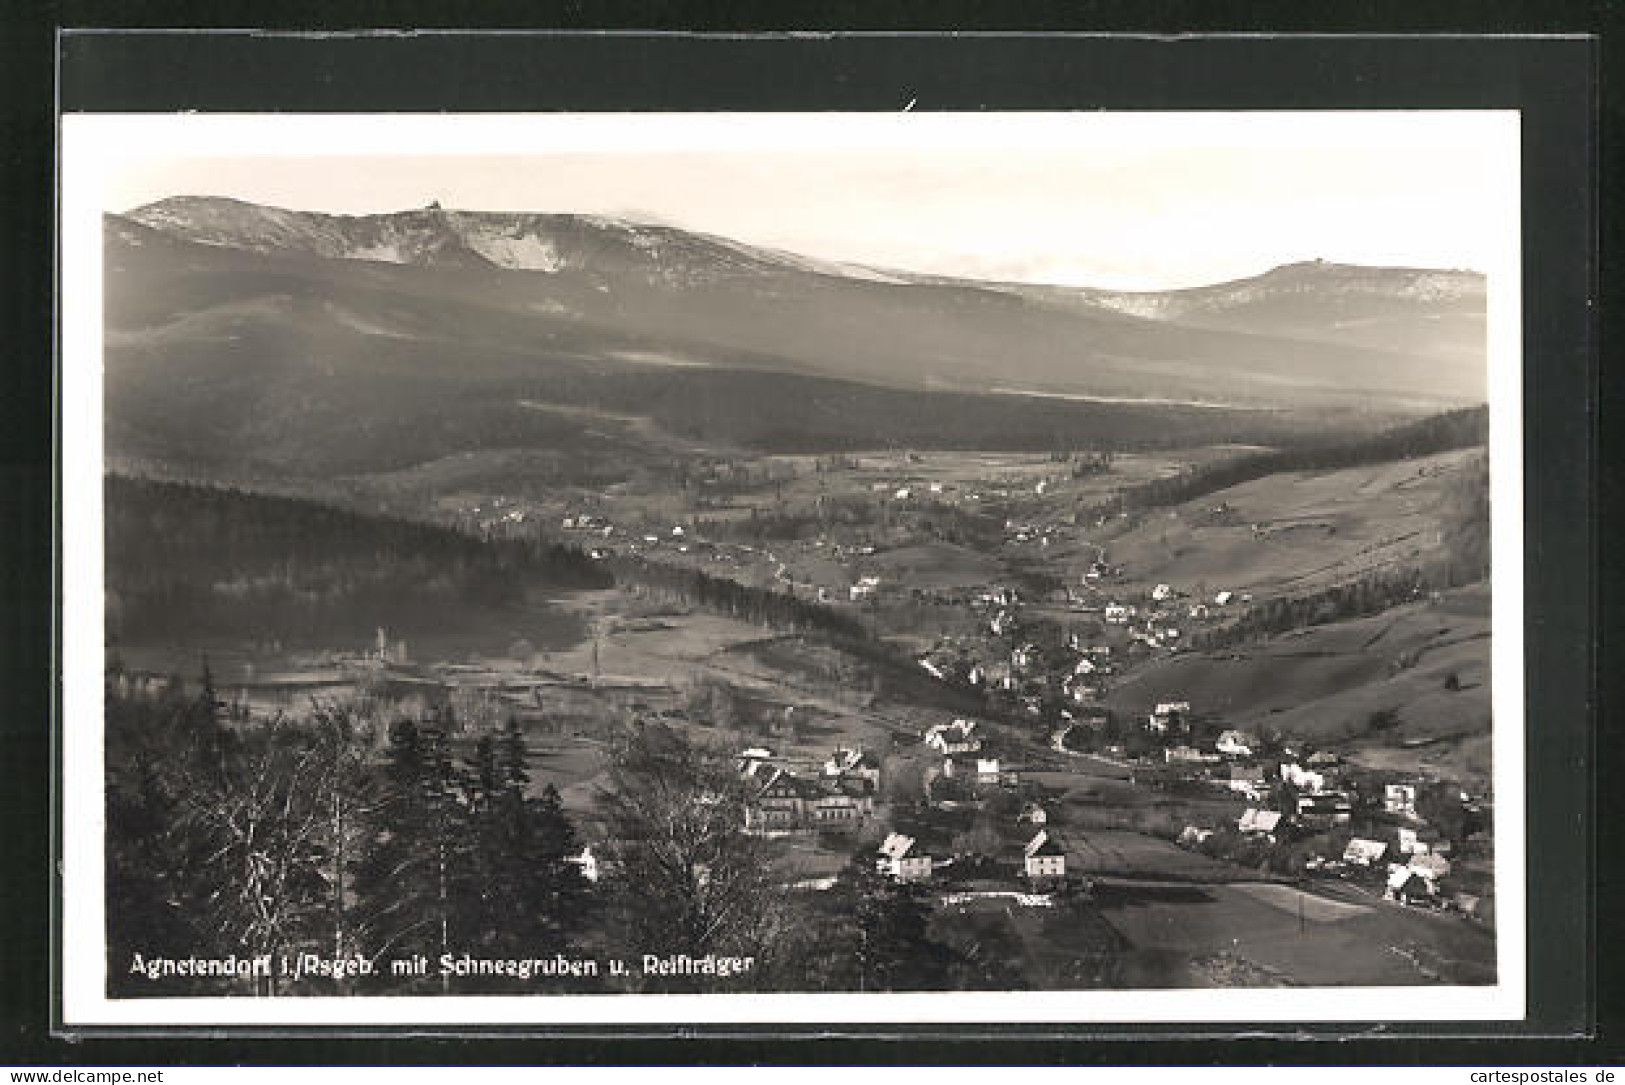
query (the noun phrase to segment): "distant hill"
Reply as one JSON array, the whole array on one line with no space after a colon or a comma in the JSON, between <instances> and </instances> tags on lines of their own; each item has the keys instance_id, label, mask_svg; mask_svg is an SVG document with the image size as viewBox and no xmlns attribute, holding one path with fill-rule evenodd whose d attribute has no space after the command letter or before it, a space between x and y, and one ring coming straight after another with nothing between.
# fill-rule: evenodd
<instances>
[{"instance_id":1,"label":"distant hill","mask_svg":"<svg viewBox=\"0 0 1625 1085\"><path fill-rule=\"evenodd\" d=\"M995 288L1042 303L1085 310L1102 308L1145 319L1193 328L1235 331L1309 342L1405 353L1429 359L1467 386L1482 379L1485 349L1486 282L1482 274L1472 271L1358 266L1312 261L1280 266L1253 277L1194 288L1153 292L1136 292L1005 283Z\"/></svg>"},{"instance_id":2,"label":"distant hill","mask_svg":"<svg viewBox=\"0 0 1625 1085\"><path fill-rule=\"evenodd\" d=\"M106 603L109 643L205 642L209 639L283 641L292 644L364 643L379 624L413 637L484 628L517 611L545 609L545 599L558 591L606 587L613 581L602 567L571 547L534 541L482 541L440 526L363 515L309 501L110 475L104 481L104 523L107 545Z\"/></svg>"},{"instance_id":3,"label":"distant hill","mask_svg":"<svg viewBox=\"0 0 1625 1085\"><path fill-rule=\"evenodd\" d=\"M1316 312L1339 310L1313 285L1265 298L1231 289L1226 304L1167 303L1152 317L1132 314L1120 294L918 278L815 260L682 230L586 216L422 210L350 218L284 210L210 197L179 197L105 219L108 451L119 457L210 463L225 459L308 473L396 468L463 451L531 447L599 459L606 453L663 455L692 440L759 448L972 447L1018 448L1285 439L1312 425L1354 429L1483 399L1482 355L1447 365L1400 320L1390 336L1315 328ZM1414 272L1408 313L1471 322L1471 283L1426 298L1429 272Z\"/></svg>"}]
</instances>

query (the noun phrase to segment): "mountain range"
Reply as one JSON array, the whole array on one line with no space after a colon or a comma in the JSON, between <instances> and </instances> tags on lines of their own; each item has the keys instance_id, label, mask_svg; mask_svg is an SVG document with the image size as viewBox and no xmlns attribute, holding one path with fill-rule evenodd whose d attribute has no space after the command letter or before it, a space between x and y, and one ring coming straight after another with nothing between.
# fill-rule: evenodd
<instances>
[{"instance_id":1,"label":"mountain range","mask_svg":"<svg viewBox=\"0 0 1625 1085\"><path fill-rule=\"evenodd\" d=\"M682 229L585 215L423 209L366 216L327 215L189 195L105 217L106 413L110 456L201 464L230 461L299 474L395 470L453 455L510 448L596 456L629 446L656 453L696 443L793 450L887 446L1016 447L1282 439L1332 422L1357 427L1483 401L1485 280L1475 272L1295 263L1238 281L1185 290L1140 293L961 279L827 261Z\"/></svg>"}]
</instances>

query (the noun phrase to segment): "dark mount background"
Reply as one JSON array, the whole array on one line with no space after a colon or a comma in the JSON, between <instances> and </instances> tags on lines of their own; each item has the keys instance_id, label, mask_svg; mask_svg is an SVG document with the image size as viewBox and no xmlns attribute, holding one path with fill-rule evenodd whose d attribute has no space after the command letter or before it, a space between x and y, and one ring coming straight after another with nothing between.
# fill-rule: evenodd
<instances>
[{"instance_id":1,"label":"dark mount background","mask_svg":"<svg viewBox=\"0 0 1625 1085\"><path fill-rule=\"evenodd\" d=\"M291 1045L253 1037L207 1043L129 1039L68 1044L47 1039L51 948L47 936L50 624L51 421L50 324L53 27L141 21L298 28L457 23L582 25L588 14L575 5L490 4L473 13L432 5L311 4L193 5L17 4L5 38L3 141L11 196L0 208L8 227L8 285L0 309L14 361L3 369L0 463L7 495L3 653L16 692L0 730L9 775L0 808L8 826L0 918L13 946L3 959L2 1057L22 1063L344 1061L775 1061L1292 1062L1604 1062L1618 1058L1618 970L1592 941L1589 856L1594 554L1591 328L1584 301L1594 290L1594 209L1585 188L1598 154L1590 141L1597 109L1618 135L1619 83L1592 102L1594 47L1584 42L1202 41L1144 40L1114 43L788 42L798 58L754 56L746 43L572 39L544 63L521 43L427 38L378 40L78 38L64 61L65 107L122 109L829 108L893 109L918 96L921 108L1511 107L1525 108L1526 295L1528 508L1531 645L1531 697L1550 726L1530 749L1531 1023L1500 1034L1571 1034L1588 1026L1592 976L1602 980L1603 1044L1420 1042L1434 1026L1343 1044L1173 1040L1156 1044L1051 1042L982 1047L940 1040L883 1044L752 1041L730 1045L640 1041L473 1045L428 1039L367 1045L335 1039ZM1605 31L1601 57L1610 60L1622 22L1617 4L1483 3L1329 5L1313 10L1281 0L1243 4L1031 4L1018 12L968 4L934 5L929 19L852 4L825 5L811 26L886 29L1047 27L1098 30ZM782 12L608 3L590 12L597 26L745 29L784 26ZM1614 855L1620 821L1617 788L1604 796L1602 855ZM1605 173L1615 178L1620 143L1609 140ZM1621 586L1617 571L1606 583L1612 612ZM676 56L685 47L708 53L703 64ZM1610 250L1618 219L1604 223Z\"/></svg>"}]
</instances>

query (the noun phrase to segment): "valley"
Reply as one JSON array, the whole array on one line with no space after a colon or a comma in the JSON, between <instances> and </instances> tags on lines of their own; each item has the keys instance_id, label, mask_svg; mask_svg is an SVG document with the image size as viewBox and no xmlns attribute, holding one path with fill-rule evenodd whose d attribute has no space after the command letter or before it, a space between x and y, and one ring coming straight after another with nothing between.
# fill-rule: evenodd
<instances>
[{"instance_id":1,"label":"valley","mask_svg":"<svg viewBox=\"0 0 1625 1085\"><path fill-rule=\"evenodd\" d=\"M183 199L109 219L106 524L110 727L129 764L109 762L117 801L153 802L135 765L177 764L176 794L212 769L211 743L248 751L311 740L339 719L349 781L393 795L409 765L425 811L353 846L381 848L457 816L482 833L500 745L507 800L555 827L549 867L584 894L570 944L601 950L657 930L674 951L757 950L764 990L1484 984L1495 980L1486 449L1471 275L1294 265L1248 285L1150 298L863 272L667 229L562 216L496 217L435 209L357 220ZM388 887L348 881L337 844L310 859L321 910L358 947L380 937ZM1408 357L1370 329L1431 316L1449 329ZM730 892L754 900L751 924L693 925ZM828 956L857 930L897 940L879 959ZM690 847L676 883L649 864L659 842ZM514 933L470 903L464 919L494 944Z\"/></svg>"}]
</instances>

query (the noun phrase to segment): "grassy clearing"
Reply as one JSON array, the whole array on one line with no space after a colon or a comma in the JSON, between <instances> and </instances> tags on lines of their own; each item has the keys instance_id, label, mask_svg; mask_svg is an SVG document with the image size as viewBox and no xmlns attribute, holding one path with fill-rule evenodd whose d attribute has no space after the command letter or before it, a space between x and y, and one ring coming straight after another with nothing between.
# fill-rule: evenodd
<instances>
[{"instance_id":1,"label":"grassy clearing","mask_svg":"<svg viewBox=\"0 0 1625 1085\"><path fill-rule=\"evenodd\" d=\"M1138 878L1163 878L1196 883L1215 883L1257 878L1256 874L1183 848L1163 839L1128 830L1103 828L1064 831L1063 841L1067 848L1068 869L1084 875Z\"/></svg>"},{"instance_id":2,"label":"grassy clearing","mask_svg":"<svg viewBox=\"0 0 1625 1085\"><path fill-rule=\"evenodd\" d=\"M1170 887L1117 885L1096 888L1103 915L1133 948L1141 973L1166 975L1174 987L1189 982L1189 962L1228 952L1300 985L1411 985L1432 982L1493 983L1494 936L1466 922L1376 902L1366 911L1351 915L1316 907L1326 919L1306 914L1301 924L1294 908L1282 908L1276 900L1259 899L1259 886ZM1420 945L1431 949L1422 969L1416 964Z\"/></svg>"}]
</instances>

